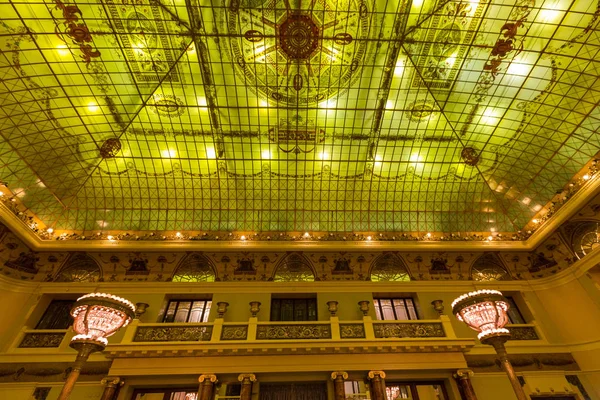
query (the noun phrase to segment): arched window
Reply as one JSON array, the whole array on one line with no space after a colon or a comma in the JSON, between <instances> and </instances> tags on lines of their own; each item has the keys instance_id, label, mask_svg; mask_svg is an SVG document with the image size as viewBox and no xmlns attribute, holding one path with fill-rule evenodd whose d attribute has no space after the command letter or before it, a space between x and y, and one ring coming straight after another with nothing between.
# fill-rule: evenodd
<instances>
[{"instance_id":1,"label":"arched window","mask_svg":"<svg viewBox=\"0 0 600 400\"><path fill-rule=\"evenodd\" d=\"M595 221L585 221L583 222L579 222L572 227L568 227L574 230L571 237L571 244L573 250L579 259L584 257L597 247L600 246L600 230L599 223Z\"/></svg>"},{"instance_id":2,"label":"arched window","mask_svg":"<svg viewBox=\"0 0 600 400\"><path fill-rule=\"evenodd\" d=\"M183 260L175 271L172 278L172 282L214 282L216 277L214 270L211 265L209 260L205 256L198 254L191 254Z\"/></svg>"},{"instance_id":3,"label":"arched window","mask_svg":"<svg viewBox=\"0 0 600 400\"><path fill-rule=\"evenodd\" d=\"M510 274L498 258L493 253L487 253L477 259L471 268L471 279L478 281L487 281L510 280L511 278Z\"/></svg>"},{"instance_id":4,"label":"arched window","mask_svg":"<svg viewBox=\"0 0 600 400\"><path fill-rule=\"evenodd\" d=\"M394 254L385 254L378 257L374 262L371 271L370 277L371 281L378 281L399 282L410 281L410 276L406 267L401 259Z\"/></svg>"},{"instance_id":5,"label":"arched window","mask_svg":"<svg viewBox=\"0 0 600 400\"><path fill-rule=\"evenodd\" d=\"M273 280L276 282L298 282L307 281L305 282L315 281L315 276L312 268L306 259L298 254L290 254L280 263L275 272Z\"/></svg>"},{"instance_id":6,"label":"arched window","mask_svg":"<svg viewBox=\"0 0 600 400\"><path fill-rule=\"evenodd\" d=\"M55 278L54 281L59 282L97 282L102 276L102 271L96 261L88 255L84 253L77 253L72 255L64 265Z\"/></svg>"}]
</instances>

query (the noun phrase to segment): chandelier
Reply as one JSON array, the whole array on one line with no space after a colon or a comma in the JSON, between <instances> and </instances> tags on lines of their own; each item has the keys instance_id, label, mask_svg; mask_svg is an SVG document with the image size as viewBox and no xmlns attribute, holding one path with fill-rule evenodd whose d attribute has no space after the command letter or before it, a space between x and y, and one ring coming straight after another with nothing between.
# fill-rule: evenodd
<instances>
[{"instance_id":1,"label":"chandelier","mask_svg":"<svg viewBox=\"0 0 600 400\"><path fill-rule=\"evenodd\" d=\"M71 339L71 344L83 341L91 341L103 347L108 344L107 338L117 332L119 329L128 325L135 316L135 306L128 300L110 294L100 293L90 293L79 298L72 308L71 313L74 319L73 329L77 334Z\"/></svg>"},{"instance_id":2,"label":"chandelier","mask_svg":"<svg viewBox=\"0 0 600 400\"><path fill-rule=\"evenodd\" d=\"M507 313L509 305L502 293L496 290L478 290L480 291L471 292L461 296L454 300L452 304L452 309L458 320L465 323L472 329L478 332L478 339L482 340L493 335L510 335L510 331L504 327L509 321Z\"/></svg>"}]
</instances>

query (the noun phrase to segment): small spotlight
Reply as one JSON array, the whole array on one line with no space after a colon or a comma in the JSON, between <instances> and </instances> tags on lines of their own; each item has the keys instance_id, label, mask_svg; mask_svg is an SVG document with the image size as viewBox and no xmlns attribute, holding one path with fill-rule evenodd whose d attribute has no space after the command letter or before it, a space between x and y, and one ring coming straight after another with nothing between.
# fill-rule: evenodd
<instances>
[{"instance_id":1,"label":"small spotlight","mask_svg":"<svg viewBox=\"0 0 600 400\"><path fill-rule=\"evenodd\" d=\"M371 236L367 236L366 239L367 241L371 241L372 239L372 237Z\"/></svg>"},{"instance_id":2,"label":"small spotlight","mask_svg":"<svg viewBox=\"0 0 600 400\"><path fill-rule=\"evenodd\" d=\"M179 232L177 232L176 235L176 237L182 237L182 234Z\"/></svg>"},{"instance_id":3,"label":"small spotlight","mask_svg":"<svg viewBox=\"0 0 600 400\"><path fill-rule=\"evenodd\" d=\"M239 238L243 241L247 240L246 239L246 236L244 235L243 235Z\"/></svg>"},{"instance_id":4,"label":"small spotlight","mask_svg":"<svg viewBox=\"0 0 600 400\"><path fill-rule=\"evenodd\" d=\"M584 181L585 179L586 181L590 179L590 176L587 174L586 174L582 177Z\"/></svg>"},{"instance_id":5,"label":"small spotlight","mask_svg":"<svg viewBox=\"0 0 600 400\"><path fill-rule=\"evenodd\" d=\"M98 104L94 102L89 102L91 103L88 103L87 107L90 112L96 112L100 109L99 108Z\"/></svg>"},{"instance_id":6,"label":"small spotlight","mask_svg":"<svg viewBox=\"0 0 600 400\"><path fill-rule=\"evenodd\" d=\"M54 230L52 229L54 228L48 228L47 231L47 233L52 234Z\"/></svg>"},{"instance_id":7,"label":"small spotlight","mask_svg":"<svg viewBox=\"0 0 600 400\"><path fill-rule=\"evenodd\" d=\"M426 237L430 238L432 236L431 233L428 232L426 235Z\"/></svg>"},{"instance_id":8,"label":"small spotlight","mask_svg":"<svg viewBox=\"0 0 600 400\"><path fill-rule=\"evenodd\" d=\"M107 239L112 241L114 238L112 235L108 235L107 238Z\"/></svg>"},{"instance_id":9,"label":"small spotlight","mask_svg":"<svg viewBox=\"0 0 600 400\"><path fill-rule=\"evenodd\" d=\"M305 238L309 238L310 236L311 235L307 232L305 232L303 236Z\"/></svg>"}]
</instances>

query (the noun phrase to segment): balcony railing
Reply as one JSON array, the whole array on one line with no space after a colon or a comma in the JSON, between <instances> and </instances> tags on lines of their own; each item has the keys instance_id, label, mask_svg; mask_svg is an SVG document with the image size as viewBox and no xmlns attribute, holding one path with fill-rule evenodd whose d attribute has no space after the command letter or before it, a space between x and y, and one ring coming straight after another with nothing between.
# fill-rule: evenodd
<instances>
[{"instance_id":1,"label":"balcony railing","mask_svg":"<svg viewBox=\"0 0 600 400\"><path fill-rule=\"evenodd\" d=\"M310 342L319 342L320 347L328 342L345 343L352 347L357 346L381 345L398 346L405 342L408 347L413 346L417 340L420 347L430 341L435 348L439 347L441 342L447 341L447 346L456 346L464 348L472 339L460 339L456 337L448 316L442 315L440 319L432 320L397 321L373 321L369 315L358 321L339 321L339 317L331 317L329 321L301 322L260 322L255 318L250 318L247 323L233 322L225 322L219 318L209 323L141 323L136 319L126 329L120 342L111 341L112 347L162 344L181 344L204 343L208 345L234 343L245 342L248 346L263 343L274 343L303 344L310 349ZM11 351L22 352L38 349L53 352L65 351L73 334L72 330L41 330L23 329L11 347ZM535 324L507 325L513 336L512 341L543 340Z\"/></svg>"}]
</instances>

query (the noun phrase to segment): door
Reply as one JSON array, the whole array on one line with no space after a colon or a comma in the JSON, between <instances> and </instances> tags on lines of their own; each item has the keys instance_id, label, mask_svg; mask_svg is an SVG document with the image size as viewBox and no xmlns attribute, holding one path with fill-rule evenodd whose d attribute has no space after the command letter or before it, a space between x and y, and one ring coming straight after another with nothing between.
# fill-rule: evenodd
<instances>
[{"instance_id":1,"label":"door","mask_svg":"<svg viewBox=\"0 0 600 400\"><path fill-rule=\"evenodd\" d=\"M276 383L278 384L261 383L259 387L260 400L327 400L327 388L326 383Z\"/></svg>"}]
</instances>

